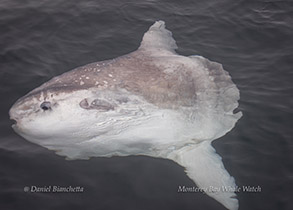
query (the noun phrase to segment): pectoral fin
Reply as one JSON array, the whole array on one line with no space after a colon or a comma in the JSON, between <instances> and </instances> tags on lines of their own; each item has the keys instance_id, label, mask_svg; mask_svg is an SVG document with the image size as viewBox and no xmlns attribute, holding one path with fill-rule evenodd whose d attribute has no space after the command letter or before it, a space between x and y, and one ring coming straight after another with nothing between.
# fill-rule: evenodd
<instances>
[{"instance_id":1,"label":"pectoral fin","mask_svg":"<svg viewBox=\"0 0 293 210\"><path fill-rule=\"evenodd\" d=\"M184 167L187 174L196 184L199 188L206 189L206 194L218 201L228 209L233 210L237 210L239 205L238 204L238 200L236 199L236 195L233 189L236 187L234 178L226 171L222 162L222 158L216 153L215 149L211 146L210 142L201 142L203 143L186 146L182 148L171 153L168 157ZM210 190L212 189L216 191Z\"/></svg>"},{"instance_id":2,"label":"pectoral fin","mask_svg":"<svg viewBox=\"0 0 293 210\"><path fill-rule=\"evenodd\" d=\"M79 104L81 108L86 109L94 109L102 111L106 111L113 110L115 105L108 102L104 100L100 99L95 99L91 102L90 103L88 99L83 99Z\"/></svg>"}]
</instances>

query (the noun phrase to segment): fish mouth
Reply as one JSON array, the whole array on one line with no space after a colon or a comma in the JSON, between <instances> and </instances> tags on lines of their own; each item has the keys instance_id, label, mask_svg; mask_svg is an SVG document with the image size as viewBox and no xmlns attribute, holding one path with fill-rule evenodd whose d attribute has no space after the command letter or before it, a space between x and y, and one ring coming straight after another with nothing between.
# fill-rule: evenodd
<instances>
[{"instance_id":1,"label":"fish mouth","mask_svg":"<svg viewBox=\"0 0 293 210\"><path fill-rule=\"evenodd\" d=\"M9 111L9 115L10 123L13 129L15 126L17 126L17 125L19 118L16 112L15 111L14 106L16 105L13 105L11 109Z\"/></svg>"},{"instance_id":2,"label":"fish mouth","mask_svg":"<svg viewBox=\"0 0 293 210\"><path fill-rule=\"evenodd\" d=\"M16 120L12 118L10 118L11 126L14 127L17 125L17 120Z\"/></svg>"}]
</instances>

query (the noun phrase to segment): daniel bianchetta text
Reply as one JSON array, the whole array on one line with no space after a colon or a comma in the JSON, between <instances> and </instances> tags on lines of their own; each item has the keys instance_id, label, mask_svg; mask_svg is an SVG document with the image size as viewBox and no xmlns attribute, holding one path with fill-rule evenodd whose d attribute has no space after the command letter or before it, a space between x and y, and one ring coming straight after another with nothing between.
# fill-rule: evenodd
<instances>
[{"instance_id":1,"label":"daniel bianchetta text","mask_svg":"<svg viewBox=\"0 0 293 210\"><path fill-rule=\"evenodd\" d=\"M43 187L37 186L25 186L24 188L24 192L39 193L80 193L84 192L84 188L79 186L57 186L53 185L55 186L41 186Z\"/></svg>"},{"instance_id":2,"label":"daniel bianchetta text","mask_svg":"<svg viewBox=\"0 0 293 210\"><path fill-rule=\"evenodd\" d=\"M236 186L230 187L232 186L221 186L219 187L211 186L203 188L192 186L178 186L178 188L177 192L180 193L197 193L195 192L208 193L227 192L234 192L238 193L242 192L253 193L257 193L261 192L261 187L259 186L241 186L243 187Z\"/></svg>"}]
</instances>

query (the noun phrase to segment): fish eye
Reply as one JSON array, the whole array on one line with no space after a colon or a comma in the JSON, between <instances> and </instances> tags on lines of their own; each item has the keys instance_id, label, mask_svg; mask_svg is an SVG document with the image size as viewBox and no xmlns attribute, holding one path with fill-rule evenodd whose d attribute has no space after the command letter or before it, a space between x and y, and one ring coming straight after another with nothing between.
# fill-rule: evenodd
<instances>
[{"instance_id":1,"label":"fish eye","mask_svg":"<svg viewBox=\"0 0 293 210\"><path fill-rule=\"evenodd\" d=\"M45 111L51 109L51 103L47 101L44 101L40 106L40 108L44 110Z\"/></svg>"}]
</instances>

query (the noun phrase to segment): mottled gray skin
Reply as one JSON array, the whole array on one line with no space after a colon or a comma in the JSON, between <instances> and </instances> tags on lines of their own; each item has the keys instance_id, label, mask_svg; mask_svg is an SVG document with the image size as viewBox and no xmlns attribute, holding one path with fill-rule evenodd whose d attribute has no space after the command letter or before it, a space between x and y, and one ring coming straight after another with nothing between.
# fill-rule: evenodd
<instances>
[{"instance_id":1,"label":"mottled gray skin","mask_svg":"<svg viewBox=\"0 0 293 210\"><path fill-rule=\"evenodd\" d=\"M181 106L193 106L196 102L196 95L197 87L201 84L197 84L195 76L192 72L195 72L185 62L186 57L170 54L163 55L166 62L159 66L161 57L152 56L151 53L143 49L140 49L132 53L112 60L98 62L85 65L72 70L50 80L18 100L18 101L25 100L32 96L36 96L42 92L44 95L53 93L68 92L83 89L96 88L100 90L110 89L108 90L125 89L131 93L142 96L149 102L158 106L158 107L175 109ZM205 64L210 71L211 76L215 73L220 75L224 72L220 64L204 60ZM172 71L171 73L167 71L166 63L170 64ZM226 78L224 79L227 84ZM199 87L197 89L203 89Z\"/></svg>"}]
</instances>

